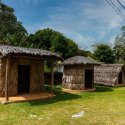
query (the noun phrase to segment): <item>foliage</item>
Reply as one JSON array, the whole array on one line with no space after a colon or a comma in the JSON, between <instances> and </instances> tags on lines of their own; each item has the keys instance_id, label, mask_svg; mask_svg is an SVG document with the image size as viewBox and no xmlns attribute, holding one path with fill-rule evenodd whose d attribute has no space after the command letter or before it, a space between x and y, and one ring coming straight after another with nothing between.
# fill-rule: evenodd
<instances>
[{"instance_id":1,"label":"foliage","mask_svg":"<svg viewBox=\"0 0 125 125\"><path fill-rule=\"evenodd\" d=\"M26 38L27 33L24 27L23 27L21 22L17 21L17 17L14 14L14 9L6 5L1 2L0 3L0 44L5 44L16 45L21 46L23 45Z\"/></svg>"},{"instance_id":2,"label":"foliage","mask_svg":"<svg viewBox=\"0 0 125 125\"><path fill-rule=\"evenodd\" d=\"M105 44L98 44L97 43L96 48L94 52L94 56L98 61L106 63L114 63L115 59L114 52L111 47Z\"/></svg>"},{"instance_id":3,"label":"foliage","mask_svg":"<svg viewBox=\"0 0 125 125\"><path fill-rule=\"evenodd\" d=\"M28 38L29 43L30 47L39 48L45 49L48 50L59 53L64 59L70 58L70 57L78 55L84 56L86 57L91 55L91 52L89 51L85 51L81 49L79 49L77 44L72 40L68 38L67 38L62 34L61 33L48 28L46 29L40 30L38 31L34 34L30 34Z\"/></svg>"},{"instance_id":4,"label":"foliage","mask_svg":"<svg viewBox=\"0 0 125 125\"><path fill-rule=\"evenodd\" d=\"M124 25L121 29L122 33L116 37L114 45L115 55L118 62L124 61L125 59L125 27Z\"/></svg>"},{"instance_id":5,"label":"foliage","mask_svg":"<svg viewBox=\"0 0 125 125\"><path fill-rule=\"evenodd\" d=\"M81 49L78 49L78 55L87 57L90 56L90 58L92 53L90 51L86 51Z\"/></svg>"},{"instance_id":6,"label":"foliage","mask_svg":"<svg viewBox=\"0 0 125 125\"><path fill-rule=\"evenodd\" d=\"M73 41L72 40L67 38L62 34L58 32L48 28L46 29L40 30L38 31L34 34L29 35L28 42L29 42L29 46L31 47L49 50L50 51L59 53L64 59L68 58L77 54L78 48L77 44Z\"/></svg>"}]
</instances>

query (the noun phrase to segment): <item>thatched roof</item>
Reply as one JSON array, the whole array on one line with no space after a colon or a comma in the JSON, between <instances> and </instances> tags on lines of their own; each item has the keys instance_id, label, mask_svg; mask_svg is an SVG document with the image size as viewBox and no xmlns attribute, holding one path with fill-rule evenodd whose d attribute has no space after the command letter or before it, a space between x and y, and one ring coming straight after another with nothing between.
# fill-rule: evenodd
<instances>
[{"instance_id":1,"label":"thatched roof","mask_svg":"<svg viewBox=\"0 0 125 125\"><path fill-rule=\"evenodd\" d=\"M68 59L63 62L63 65L75 65L79 64L86 65L98 65L100 64L91 58L82 56L74 56L76 57L72 57Z\"/></svg>"},{"instance_id":2,"label":"thatched roof","mask_svg":"<svg viewBox=\"0 0 125 125\"><path fill-rule=\"evenodd\" d=\"M123 67L123 64L102 64L99 66L95 66L94 69L94 83L97 84L103 85L114 86L114 85L116 82L118 78L119 74L121 71Z\"/></svg>"},{"instance_id":3,"label":"thatched roof","mask_svg":"<svg viewBox=\"0 0 125 125\"><path fill-rule=\"evenodd\" d=\"M11 55L23 55L37 57L48 57L49 58L50 57L58 60L62 60L61 56L55 53L48 51L40 49L27 48L21 47L12 46L6 45L0 45L0 56L3 57Z\"/></svg>"}]
</instances>

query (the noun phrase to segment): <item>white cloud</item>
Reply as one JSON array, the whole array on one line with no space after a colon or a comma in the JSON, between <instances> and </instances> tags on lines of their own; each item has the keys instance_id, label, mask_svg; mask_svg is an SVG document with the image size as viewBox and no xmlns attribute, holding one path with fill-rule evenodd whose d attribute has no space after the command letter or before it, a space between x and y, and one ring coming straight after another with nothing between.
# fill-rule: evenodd
<instances>
[{"instance_id":1,"label":"white cloud","mask_svg":"<svg viewBox=\"0 0 125 125\"><path fill-rule=\"evenodd\" d=\"M115 36L111 36L109 40L110 41L110 45L113 46L115 41L116 36L114 35Z\"/></svg>"},{"instance_id":2,"label":"white cloud","mask_svg":"<svg viewBox=\"0 0 125 125\"><path fill-rule=\"evenodd\" d=\"M108 36L113 34L113 31L117 30L117 28L119 28L123 25L123 21L119 15L104 1L97 0L98 4L90 2L92 1L85 1L81 0L77 1L74 0L70 5L53 7L48 11L49 15L48 20L47 20L41 24L38 25L38 24L32 28L28 28L30 32L33 32L37 30L38 29L46 28L49 27L54 29L63 33L67 36L74 40L78 43L80 47L84 47L86 45L90 47L93 43L93 41L102 41L108 37ZM28 2L31 0L29 0L25 0ZM113 38L110 40L113 40L114 36Z\"/></svg>"},{"instance_id":3,"label":"white cloud","mask_svg":"<svg viewBox=\"0 0 125 125\"><path fill-rule=\"evenodd\" d=\"M119 15L109 6L106 4L108 3L102 2L102 4L98 5L95 4L87 6L85 5L82 7L80 8L84 8L82 12L83 13L83 17L84 16L89 20L91 20L97 23L95 26L102 25L102 28L106 27L105 28L109 27L108 28L108 29L112 29L120 26L121 22L123 21Z\"/></svg>"}]
</instances>

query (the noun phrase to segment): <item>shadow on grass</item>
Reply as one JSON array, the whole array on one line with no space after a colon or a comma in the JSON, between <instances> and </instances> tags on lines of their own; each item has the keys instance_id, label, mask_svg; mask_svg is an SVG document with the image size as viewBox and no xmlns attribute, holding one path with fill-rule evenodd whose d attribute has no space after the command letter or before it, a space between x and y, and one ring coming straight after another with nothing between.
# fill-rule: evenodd
<instances>
[{"instance_id":1,"label":"shadow on grass","mask_svg":"<svg viewBox=\"0 0 125 125\"><path fill-rule=\"evenodd\" d=\"M81 96L79 95L77 95L69 93L63 92L59 89L55 89L57 90L54 90L54 92L56 96L55 97L42 100L33 101L29 102L31 106L42 105L50 104L64 101L76 99L81 98Z\"/></svg>"},{"instance_id":2,"label":"shadow on grass","mask_svg":"<svg viewBox=\"0 0 125 125\"><path fill-rule=\"evenodd\" d=\"M96 86L96 92L109 92L113 91L113 88L109 87L101 86Z\"/></svg>"},{"instance_id":3,"label":"shadow on grass","mask_svg":"<svg viewBox=\"0 0 125 125\"><path fill-rule=\"evenodd\" d=\"M61 86L57 87L54 88L54 92L56 96L56 97L46 99L42 100L33 101L29 102L30 104L30 106L44 105L51 104L64 101L76 99L83 98L83 95L73 94L64 92L61 90ZM110 87L98 86L96 86L96 91L94 91L98 93L99 92L110 92L114 90ZM93 93L86 93L88 94L84 93L84 96L88 98L89 98L89 96ZM49 87L47 87L46 90L48 92L50 92L51 91Z\"/></svg>"}]
</instances>

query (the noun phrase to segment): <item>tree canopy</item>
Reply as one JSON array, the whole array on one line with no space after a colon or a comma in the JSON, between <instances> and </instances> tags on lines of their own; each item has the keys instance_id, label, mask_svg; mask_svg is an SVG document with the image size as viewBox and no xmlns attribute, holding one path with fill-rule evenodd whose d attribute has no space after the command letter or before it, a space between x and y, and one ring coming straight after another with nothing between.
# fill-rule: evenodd
<instances>
[{"instance_id":1,"label":"tree canopy","mask_svg":"<svg viewBox=\"0 0 125 125\"><path fill-rule=\"evenodd\" d=\"M122 33L117 36L115 40L114 47L116 58L118 62L124 61L125 59L125 27L124 25L121 29Z\"/></svg>"},{"instance_id":2,"label":"tree canopy","mask_svg":"<svg viewBox=\"0 0 125 125\"><path fill-rule=\"evenodd\" d=\"M94 52L94 55L95 59L101 62L108 63L114 63L115 59L114 53L111 47L105 44L98 44L98 46L97 44Z\"/></svg>"},{"instance_id":3,"label":"tree canopy","mask_svg":"<svg viewBox=\"0 0 125 125\"><path fill-rule=\"evenodd\" d=\"M75 56L77 53L78 49L78 45L72 40L67 38L62 34L58 32L48 28L46 29L40 30L38 31L34 34L29 35L28 42L30 47L39 48L45 49L50 51L59 53L64 59L68 58L72 56Z\"/></svg>"},{"instance_id":4,"label":"tree canopy","mask_svg":"<svg viewBox=\"0 0 125 125\"><path fill-rule=\"evenodd\" d=\"M14 9L8 6L1 2L0 3L0 44L7 44L20 46L22 45L24 40L27 33L24 27L23 27L21 22L17 21L17 17L14 14Z\"/></svg>"}]
</instances>

